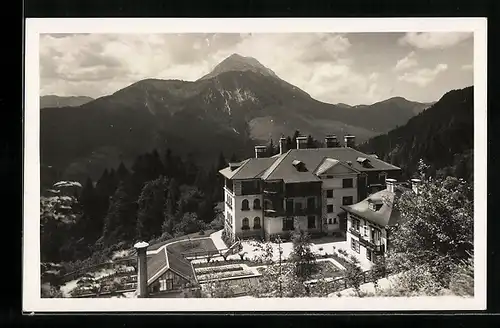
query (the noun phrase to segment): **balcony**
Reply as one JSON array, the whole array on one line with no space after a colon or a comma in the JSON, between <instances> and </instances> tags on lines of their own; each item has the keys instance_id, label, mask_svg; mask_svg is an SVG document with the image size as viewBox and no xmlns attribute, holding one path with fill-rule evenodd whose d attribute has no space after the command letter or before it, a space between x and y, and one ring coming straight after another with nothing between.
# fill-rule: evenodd
<instances>
[{"instance_id":1,"label":"balcony","mask_svg":"<svg viewBox=\"0 0 500 328\"><path fill-rule=\"evenodd\" d=\"M361 239L362 238L360 232L357 230L351 227L349 230L350 233L355 236Z\"/></svg>"},{"instance_id":2,"label":"balcony","mask_svg":"<svg viewBox=\"0 0 500 328\"><path fill-rule=\"evenodd\" d=\"M285 211L285 214L289 216L298 216L317 215L321 215L322 211L322 207L307 207L305 208L297 208L289 209Z\"/></svg>"},{"instance_id":3,"label":"balcony","mask_svg":"<svg viewBox=\"0 0 500 328\"><path fill-rule=\"evenodd\" d=\"M360 234L360 232L350 227L349 232L352 234L358 237L359 241L360 244L369 249L376 254L380 254L384 253L385 249L385 246L376 244L370 241Z\"/></svg>"}]
</instances>

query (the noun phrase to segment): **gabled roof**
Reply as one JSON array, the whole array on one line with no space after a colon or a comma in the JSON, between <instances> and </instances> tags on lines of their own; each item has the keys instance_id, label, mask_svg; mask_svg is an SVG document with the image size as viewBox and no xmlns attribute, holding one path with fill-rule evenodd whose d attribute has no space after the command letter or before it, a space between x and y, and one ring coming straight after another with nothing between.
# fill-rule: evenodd
<instances>
[{"instance_id":1,"label":"gabled roof","mask_svg":"<svg viewBox=\"0 0 500 328\"><path fill-rule=\"evenodd\" d=\"M279 157L262 177L264 180L282 180L286 182L300 182L315 181L319 179L314 173L326 157L343 162L352 162L349 166L353 169L361 172L365 171L394 170L400 170L400 168L375 158L370 158L371 167L366 167L357 161L357 157L366 157L368 156L354 149L347 147L340 147L336 148L297 149L290 150ZM296 160L304 162L307 172L298 172L291 163Z\"/></svg>"},{"instance_id":2,"label":"gabled roof","mask_svg":"<svg viewBox=\"0 0 500 328\"><path fill-rule=\"evenodd\" d=\"M168 270L170 270L181 277L189 281L194 283L196 282L196 278L194 270L192 264L181 255L168 249L166 246L163 250L154 255L148 259L147 264L148 286L152 283Z\"/></svg>"},{"instance_id":3,"label":"gabled roof","mask_svg":"<svg viewBox=\"0 0 500 328\"><path fill-rule=\"evenodd\" d=\"M405 189L397 186L396 185L394 193L386 189L382 190L371 195L356 204L345 206L341 206L345 211L354 214L382 227L392 226L399 222L401 218L400 213L394 206L395 202ZM375 211L369 207L371 203L378 204L382 204L379 210Z\"/></svg>"},{"instance_id":4,"label":"gabled roof","mask_svg":"<svg viewBox=\"0 0 500 328\"><path fill-rule=\"evenodd\" d=\"M229 179L250 179L259 178L263 174L266 169L268 169L277 158L275 157L268 157L264 158L250 158L242 162L240 166L236 170L231 171L229 167L223 169L219 171L224 176Z\"/></svg>"},{"instance_id":5,"label":"gabled roof","mask_svg":"<svg viewBox=\"0 0 500 328\"><path fill-rule=\"evenodd\" d=\"M344 167L353 172L359 173L359 171L353 168L349 165L348 164L332 158L327 157L323 159L323 160L315 171L315 174L318 175L318 176L327 172L331 169L339 165Z\"/></svg>"},{"instance_id":6,"label":"gabled roof","mask_svg":"<svg viewBox=\"0 0 500 328\"><path fill-rule=\"evenodd\" d=\"M283 154L265 158L251 158L242 162L240 167L232 171L229 167L218 171L228 179L251 179L260 178L264 180L282 180L289 183L300 182L310 182L320 180L316 175L318 171L327 170L326 167L335 165L336 161L358 172L400 170L400 168L376 158L365 154L352 148L346 147L339 147L335 148L295 149L292 149ZM294 161L299 161L303 163L306 170L302 170L298 171L293 165ZM366 161L359 162L357 158L362 158ZM325 158L329 158L328 163L325 163ZM326 166L319 169L322 164ZM368 160L370 165L365 165Z\"/></svg>"}]
</instances>

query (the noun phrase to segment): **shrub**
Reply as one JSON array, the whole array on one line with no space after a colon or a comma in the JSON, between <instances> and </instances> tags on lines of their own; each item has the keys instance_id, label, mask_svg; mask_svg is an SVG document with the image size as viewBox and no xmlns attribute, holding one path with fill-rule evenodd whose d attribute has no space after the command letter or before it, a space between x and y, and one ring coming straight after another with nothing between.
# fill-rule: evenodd
<instances>
[{"instance_id":1,"label":"shrub","mask_svg":"<svg viewBox=\"0 0 500 328\"><path fill-rule=\"evenodd\" d=\"M451 280L449 285L450 289L454 294L462 296L474 296L474 269L473 256L457 266L451 276Z\"/></svg>"}]
</instances>

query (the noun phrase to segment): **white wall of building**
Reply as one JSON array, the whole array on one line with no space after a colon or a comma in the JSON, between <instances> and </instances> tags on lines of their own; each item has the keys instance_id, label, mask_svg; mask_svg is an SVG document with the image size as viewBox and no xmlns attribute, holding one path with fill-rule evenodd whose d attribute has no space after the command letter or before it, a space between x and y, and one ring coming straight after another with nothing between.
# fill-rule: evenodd
<instances>
[{"instance_id":1,"label":"white wall of building","mask_svg":"<svg viewBox=\"0 0 500 328\"><path fill-rule=\"evenodd\" d=\"M339 231L339 222L337 215L343 210L339 207L343 204L343 197L353 196L353 203L358 203L357 194L357 173L346 173L348 174L335 175L330 179L326 178L322 180L323 184L322 185L325 203L323 207L323 219L327 219L327 226L328 232ZM352 179L353 183L353 188L343 188L343 179ZM328 190L333 190L333 198L328 198L327 196ZM333 205L333 212L329 214L327 210L328 205Z\"/></svg>"},{"instance_id":2,"label":"white wall of building","mask_svg":"<svg viewBox=\"0 0 500 328\"><path fill-rule=\"evenodd\" d=\"M387 252L387 233L385 228L376 225L366 220L359 218L360 223L359 226L359 231L363 239L371 242L377 245L384 245L385 252ZM359 242L359 238L351 233L349 232L351 227L353 227L353 218L349 213L347 220L347 229L346 240L350 249L351 247L351 240L353 239ZM353 251L351 252L361 260L367 259L366 248L362 245L361 244L359 248L360 250L359 254ZM380 240L372 240L372 229L378 229L380 232Z\"/></svg>"},{"instance_id":3,"label":"white wall of building","mask_svg":"<svg viewBox=\"0 0 500 328\"><path fill-rule=\"evenodd\" d=\"M240 196L234 196L234 222L235 232L237 235L244 234L250 234L252 235L257 234L261 235L263 228L263 199L262 195L244 195ZM242 230L243 222L243 218L248 218L250 230ZM254 218L259 218L261 229L254 229ZM243 200L247 200L249 205L249 210L243 210L242 206ZM258 199L260 203L260 209L254 209L254 200Z\"/></svg>"}]
</instances>

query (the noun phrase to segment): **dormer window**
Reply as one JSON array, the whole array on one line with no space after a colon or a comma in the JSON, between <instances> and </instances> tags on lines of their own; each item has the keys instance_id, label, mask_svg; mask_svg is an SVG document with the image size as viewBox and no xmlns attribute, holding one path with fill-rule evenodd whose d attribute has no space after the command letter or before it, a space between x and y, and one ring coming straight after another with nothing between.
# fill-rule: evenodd
<instances>
[{"instance_id":1,"label":"dormer window","mask_svg":"<svg viewBox=\"0 0 500 328\"><path fill-rule=\"evenodd\" d=\"M307 170L304 163L301 161L297 160L293 160L292 163L292 164L299 172L303 172L307 171Z\"/></svg>"},{"instance_id":2,"label":"dormer window","mask_svg":"<svg viewBox=\"0 0 500 328\"><path fill-rule=\"evenodd\" d=\"M370 209L373 211L377 211L380 210L383 204L379 203L376 203L370 200L368 201L369 205L368 204L369 208Z\"/></svg>"},{"instance_id":3,"label":"dormer window","mask_svg":"<svg viewBox=\"0 0 500 328\"><path fill-rule=\"evenodd\" d=\"M355 160L359 163L364 167L371 167L370 160L367 158L363 157L359 157Z\"/></svg>"}]
</instances>

